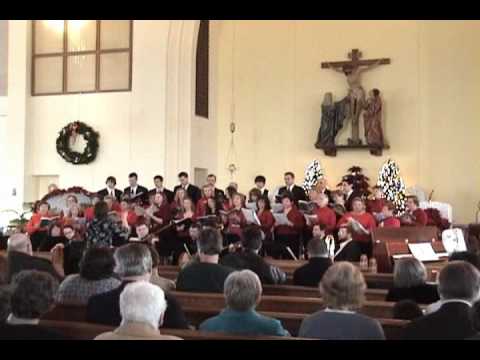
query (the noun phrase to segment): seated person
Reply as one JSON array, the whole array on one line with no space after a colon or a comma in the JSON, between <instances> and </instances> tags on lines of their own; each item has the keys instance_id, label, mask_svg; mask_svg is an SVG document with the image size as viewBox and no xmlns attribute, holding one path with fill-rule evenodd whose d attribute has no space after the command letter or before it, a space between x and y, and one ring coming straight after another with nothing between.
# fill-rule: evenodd
<instances>
[{"instance_id":1,"label":"seated person","mask_svg":"<svg viewBox=\"0 0 480 360\"><path fill-rule=\"evenodd\" d=\"M352 234L352 230L350 225L344 223L338 230L338 244L336 244L334 259L334 261L342 261L359 262L362 254L361 249L358 242L353 241Z\"/></svg>"},{"instance_id":2,"label":"seated person","mask_svg":"<svg viewBox=\"0 0 480 360\"><path fill-rule=\"evenodd\" d=\"M201 231L200 236L197 242L199 261L192 262L180 270L176 284L177 291L206 292L214 292L219 293L223 292L223 286L226 278L234 269L219 264L219 255L222 250L222 241L220 233L216 230L211 228L206 228Z\"/></svg>"},{"instance_id":3,"label":"seated person","mask_svg":"<svg viewBox=\"0 0 480 360\"><path fill-rule=\"evenodd\" d=\"M180 340L182 339L174 336L160 334L159 328L162 324L167 305L164 292L159 287L144 281L137 281L126 286L120 295L119 304L120 312L122 320L120 326L113 331L100 334L93 340Z\"/></svg>"},{"instance_id":4,"label":"seated person","mask_svg":"<svg viewBox=\"0 0 480 360\"><path fill-rule=\"evenodd\" d=\"M242 247L241 251L230 253L220 259L221 264L237 270L249 269L258 275L263 285L264 284L281 284L286 282L287 278L285 273L280 269L267 263L259 254L260 249L262 248L263 238L264 236L259 226L251 225L244 229L243 234Z\"/></svg>"},{"instance_id":5,"label":"seated person","mask_svg":"<svg viewBox=\"0 0 480 360\"><path fill-rule=\"evenodd\" d=\"M92 296L89 300L87 305L86 318L87 322L97 323L114 326L119 326L121 322L121 318L119 304L120 295L126 285L138 281L150 281L152 270L152 260L151 253L147 246L143 244L131 243L122 246L116 249L114 256L116 265L115 272L121 279L121 285L115 289L108 292ZM167 304L163 326L167 328L189 328L182 309L176 298L172 294L166 293L165 296Z\"/></svg>"},{"instance_id":6,"label":"seated person","mask_svg":"<svg viewBox=\"0 0 480 360\"><path fill-rule=\"evenodd\" d=\"M327 308L306 317L302 322L299 332L299 337L316 338L327 340L381 340L385 338L383 330L378 321L355 311L360 308L365 300L365 296L366 284L363 276L357 266L347 262L339 262L331 266L324 275L320 284L320 294Z\"/></svg>"},{"instance_id":7,"label":"seated person","mask_svg":"<svg viewBox=\"0 0 480 360\"><path fill-rule=\"evenodd\" d=\"M396 302L393 308L393 318L403 320L412 320L423 316L423 312L419 306L415 301L410 300L406 299L408 300L403 300Z\"/></svg>"},{"instance_id":8,"label":"seated person","mask_svg":"<svg viewBox=\"0 0 480 360\"><path fill-rule=\"evenodd\" d=\"M412 300L420 304L430 304L439 300L437 289L436 285L427 284L427 272L423 263L415 258L403 258L395 261L393 280L393 288L390 288L385 301L392 301L394 302L407 299Z\"/></svg>"},{"instance_id":9,"label":"seated person","mask_svg":"<svg viewBox=\"0 0 480 360\"><path fill-rule=\"evenodd\" d=\"M401 224L400 220L394 216L395 205L391 202L390 201L386 201L382 209L382 219L379 223L379 227L385 227L398 228L402 225Z\"/></svg>"},{"instance_id":10,"label":"seated person","mask_svg":"<svg viewBox=\"0 0 480 360\"><path fill-rule=\"evenodd\" d=\"M234 334L276 336L289 336L288 331L283 328L281 322L275 319L258 314L255 310L256 305L260 302L262 291L262 286L259 277L253 272L249 270L243 270L231 273L225 281L224 292L226 307L220 314L204 321L199 327L200 331L219 332Z\"/></svg>"},{"instance_id":11,"label":"seated person","mask_svg":"<svg viewBox=\"0 0 480 360\"><path fill-rule=\"evenodd\" d=\"M401 218L401 226L426 226L428 221L427 215L424 210L419 207L419 199L415 196L408 196L406 203L407 211Z\"/></svg>"},{"instance_id":12,"label":"seated person","mask_svg":"<svg viewBox=\"0 0 480 360\"><path fill-rule=\"evenodd\" d=\"M11 313L7 319L6 324L0 325L0 340L66 340L65 336L53 330L40 325L39 324L41 317L53 308L54 304L55 294L58 287L58 282L49 274L45 272L33 270L25 270L17 274L14 278L12 284L12 292L10 301L11 309Z\"/></svg>"},{"instance_id":13,"label":"seated person","mask_svg":"<svg viewBox=\"0 0 480 360\"><path fill-rule=\"evenodd\" d=\"M0 289L0 325L5 324L7 319L11 312L11 304L10 306L11 298L11 289L7 286L1 286Z\"/></svg>"},{"instance_id":14,"label":"seated person","mask_svg":"<svg viewBox=\"0 0 480 360\"><path fill-rule=\"evenodd\" d=\"M66 225L63 229L63 233L66 240L66 244L61 243L57 244L51 251L52 255L52 262L56 263L61 260L63 257L63 265L64 275L76 274L79 273L79 263L83 256L84 251L86 247L86 244L83 237L70 225ZM58 260L58 261L53 261L53 260Z\"/></svg>"},{"instance_id":15,"label":"seated person","mask_svg":"<svg viewBox=\"0 0 480 360\"><path fill-rule=\"evenodd\" d=\"M40 202L37 206L36 212L32 216L26 225L26 230L31 239L32 247L33 251L38 251L39 245L45 241L48 235L49 226L51 222L46 219L52 219L50 212L50 204L47 202Z\"/></svg>"},{"instance_id":16,"label":"seated person","mask_svg":"<svg viewBox=\"0 0 480 360\"><path fill-rule=\"evenodd\" d=\"M122 283L114 275L114 271L115 263L111 249L105 248L90 248L85 252L79 265L81 273L68 275L62 282L58 290L56 303L66 305L86 305L90 297L98 294L107 292L116 288Z\"/></svg>"},{"instance_id":17,"label":"seated person","mask_svg":"<svg viewBox=\"0 0 480 360\"><path fill-rule=\"evenodd\" d=\"M158 267L160 264L160 257L157 251L154 246L150 245L148 247L151 253L152 259L152 272L150 280L151 283L157 285L165 291L174 291L176 286L175 282L169 279L160 276L158 272Z\"/></svg>"},{"instance_id":18,"label":"seated person","mask_svg":"<svg viewBox=\"0 0 480 360\"><path fill-rule=\"evenodd\" d=\"M314 287L318 286L324 274L333 263L329 256L327 244L323 238L319 237L314 237L307 243L307 250L309 259L308 263L296 269L293 275L293 284L300 286L309 286Z\"/></svg>"},{"instance_id":19,"label":"seated person","mask_svg":"<svg viewBox=\"0 0 480 360\"><path fill-rule=\"evenodd\" d=\"M405 328L404 334L404 338L408 340L458 340L467 338L473 336L476 332L473 326L470 312L472 304L478 300L480 288L480 273L472 264L462 261L454 261L448 263L441 271L439 277L438 291L441 299L441 306L437 311L414 320Z\"/></svg>"},{"instance_id":20,"label":"seated person","mask_svg":"<svg viewBox=\"0 0 480 360\"><path fill-rule=\"evenodd\" d=\"M44 271L54 276L57 280L61 280L63 277L63 270L62 266L55 262L53 263L46 259L33 256L32 248L30 240L26 234L16 233L9 238L7 244L7 260L8 270L7 281L10 282L15 275L23 270L35 270Z\"/></svg>"}]
</instances>

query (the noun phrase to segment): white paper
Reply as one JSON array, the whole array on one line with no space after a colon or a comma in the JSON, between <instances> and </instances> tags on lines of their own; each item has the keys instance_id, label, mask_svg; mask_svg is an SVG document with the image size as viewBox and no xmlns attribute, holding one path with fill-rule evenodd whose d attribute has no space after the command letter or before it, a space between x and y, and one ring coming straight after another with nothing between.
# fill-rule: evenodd
<instances>
[{"instance_id":1,"label":"white paper","mask_svg":"<svg viewBox=\"0 0 480 360\"><path fill-rule=\"evenodd\" d=\"M426 243L409 243L408 246L413 256L417 259L421 261L435 261L439 260L439 256L435 253L431 243L424 242Z\"/></svg>"},{"instance_id":2,"label":"white paper","mask_svg":"<svg viewBox=\"0 0 480 360\"><path fill-rule=\"evenodd\" d=\"M317 221L318 217L319 216L315 215L304 214L304 215L306 222L307 226L311 226Z\"/></svg>"},{"instance_id":3,"label":"white paper","mask_svg":"<svg viewBox=\"0 0 480 360\"><path fill-rule=\"evenodd\" d=\"M276 226L281 225L289 225L289 221L287 217L288 216L283 213L274 213L273 215L275 219L275 224Z\"/></svg>"},{"instance_id":4,"label":"white paper","mask_svg":"<svg viewBox=\"0 0 480 360\"><path fill-rule=\"evenodd\" d=\"M257 207L256 203L254 202L247 202L246 207L248 209L256 211L258 210Z\"/></svg>"},{"instance_id":5,"label":"white paper","mask_svg":"<svg viewBox=\"0 0 480 360\"><path fill-rule=\"evenodd\" d=\"M256 211L254 211L250 209L246 209L242 208L242 212L245 217L247 224L252 224L261 225L261 224L255 212Z\"/></svg>"},{"instance_id":6,"label":"white paper","mask_svg":"<svg viewBox=\"0 0 480 360\"><path fill-rule=\"evenodd\" d=\"M283 205L280 203L276 203L272 204L272 212L275 213L279 213L283 212Z\"/></svg>"}]
</instances>

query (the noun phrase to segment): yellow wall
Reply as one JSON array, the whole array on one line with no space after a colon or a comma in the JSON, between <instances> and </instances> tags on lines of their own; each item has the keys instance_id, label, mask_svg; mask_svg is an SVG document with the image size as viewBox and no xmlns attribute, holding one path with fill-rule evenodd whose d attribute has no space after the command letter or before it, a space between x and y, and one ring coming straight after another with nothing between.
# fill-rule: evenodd
<instances>
[{"instance_id":1,"label":"yellow wall","mask_svg":"<svg viewBox=\"0 0 480 360\"><path fill-rule=\"evenodd\" d=\"M297 174L298 184L302 181L306 166L314 159L320 159L332 188L349 167L355 164L363 167L373 183L382 164L390 157L398 163L407 186L418 185L428 191L435 190L434 200L450 202L454 208L454 220L462 222L473 221L476 204L480 199L480 165L474 160L480 149L476 141L480 133L480 128L476 108L480 93L479 71L480 49L477 39L480 34L480 21L434 21L430 22L410 21L223 21L215 23L217 35L213 44L214 70L214 118L217 122L218 160L217 158L219 182L223 187L229 180L226 157L230 141L229 124L232 118L232 67L234 71L234 112L237 125L236 143L239 170L234 179L245 192L253 185L254 176L261 173L267 177L268 188L282 184L283 172L291 170ZM344 60L351 48L360 48L364 58L391 57L391 64L382 66L363 76L363 84L366 90L376 87L381 90L384 103L384 128L391 150L385 151L383 157L375 157L366 152L351 151L339 152L337 157L327 157L313 146L320 123L321 103L325 92L332 91L336 101L346 95L346 83L343 75L320 67L322 61ZM340 142L349 136L350 127L340 133Z\"/></svg>"}]
</instances>

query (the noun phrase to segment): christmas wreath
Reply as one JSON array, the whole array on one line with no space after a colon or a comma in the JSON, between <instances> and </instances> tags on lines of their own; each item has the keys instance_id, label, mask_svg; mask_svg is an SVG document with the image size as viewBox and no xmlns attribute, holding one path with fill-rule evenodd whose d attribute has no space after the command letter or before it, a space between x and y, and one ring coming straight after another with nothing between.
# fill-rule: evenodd
<instances>
[{"instance_id":1,"label":"christmas wreath","mask_svg":"<svg viewBox=\"0 0 480 360\"><path fill-rule=\"evenodd\" d=\"M99 134L86 124L79 121L75 121L64 127L60 132L56 142L57 153L66 161L76 165L83 164L87 164L92 162L95 160L99 146ZM70 144L71 140L75 141L79 135L83 136L86 142L86 144L83 153L78 152L71 149Z\"/></svg>"}]
</instances>

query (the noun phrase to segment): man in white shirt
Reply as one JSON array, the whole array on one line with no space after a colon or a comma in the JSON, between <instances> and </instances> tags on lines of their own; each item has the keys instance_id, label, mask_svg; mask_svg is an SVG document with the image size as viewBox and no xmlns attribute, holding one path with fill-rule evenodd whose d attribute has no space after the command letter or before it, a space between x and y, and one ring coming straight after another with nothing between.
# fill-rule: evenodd
<instances>
[{"instance_id":1,"label":"man in white shirt","mask_svg":"<svg viewBox=\"0 0 480 360\"><path fill-rule=\"evenodd\" d=\"M295 204L298 204L298 201L307 201L307 197L305 192L303 188L299 186L295 185L295 175L291 172L286 172L284 175L285 186L279 189L279 194L278 194L280 197L287 193L291 194L294 200Z\"/></svg>"},{"instance_id":2,"label":"man in white shirt","mask_svg":"<svg viewBox=\"0 0 480 360\"><path fill-rule=\"evenodd\" d=\"M147 203L148 195L148 189L140 185L138 185L138 175L134 172L133 172L129 174L129 184L130 186L124 189L124 195L128 196L130 199L134 199L139 200L143 203Z\"/></svg>"},{"instance_id":3,"label":"man in white shirt","mask_svg":"<svg viewBox=\"0 0 480 360\"><path fill-rule=\"evenodd\" d=\"M116 184L116 178L112 176L108 176L106 180L106 188L105 188L101 190L97 193L102 200L103 200L104 197L109 195L110 196L120 202L123 192L115 188Z\"/></svg>"},{"instance_id":4,"label":"man in white shirt","mask_svg":"<svg viewBox=\"0 0 480 360\"><path fill-rule=\"evenodd\" d=\"M186 192L189 198L191 198L195 205L196 205L198 201L202 196L201 191L198 187L194 185L189 183L189 178L188 173L184 172L180 172L178 175L178 180L179 178L180 185L177 185L174 189L174 194L179 188L183 188Z\"/></svg>"}]
</instances>

